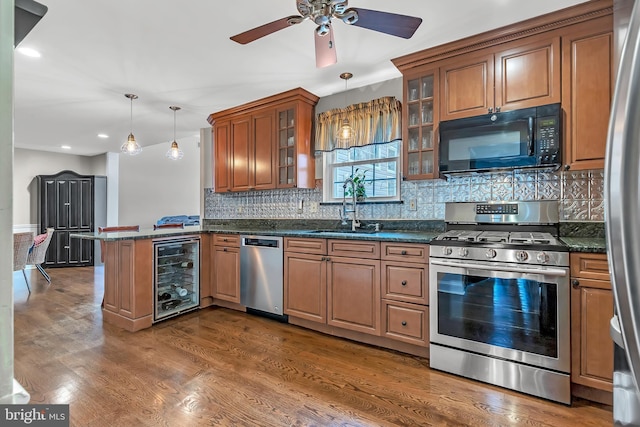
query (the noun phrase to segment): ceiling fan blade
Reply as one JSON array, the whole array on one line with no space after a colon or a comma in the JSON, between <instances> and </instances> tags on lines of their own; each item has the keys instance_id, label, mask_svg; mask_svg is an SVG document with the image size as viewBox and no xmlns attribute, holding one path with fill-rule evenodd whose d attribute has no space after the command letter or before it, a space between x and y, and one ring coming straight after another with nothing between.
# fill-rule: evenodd
<instances>
[{"instance_id":1,"label":"ceiling fan blade","mask_svg":"<svg viewBox=\"0 0 640 427\"><path fill-rule=\"evenodd\" d=\"M329 25L329 31L325 36L321 36L314 32L315 36L316 67L321 68L337 63L337 56L332 28Z\"/></svg>"},{"instance_id":2,"label":"ceiling fan blade","mask_svg":"<svg viewBox=\"0 0 640 427\"><path fill-rule=\"evenodd\" d=\"M293 25L301 22L304 18L300 16L293 15L263 25L233 36L229 39L241 44L247 44L265 36Z\"/></svg>"},{"instance_id":3,"label":"ceiling fan blade","mask_svg":"<svg viewBox=\"0 0 640 427\"><path fill-rule=\"evenodd\" d=\"M412 37L415 32L422 22L422 18L391 13L359 8L353 8L357 11L358 19L352 25L408 39Z\"/></svg>"}]
</instances>

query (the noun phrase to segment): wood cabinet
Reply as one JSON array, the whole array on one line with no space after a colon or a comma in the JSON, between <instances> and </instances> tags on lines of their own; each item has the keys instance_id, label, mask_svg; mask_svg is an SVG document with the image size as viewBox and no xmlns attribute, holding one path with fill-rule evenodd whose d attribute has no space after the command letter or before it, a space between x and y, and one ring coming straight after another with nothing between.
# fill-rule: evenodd
<instances>
[{"instance_id":1,"label":"wood cabinet","mask_svg":"<svg viewBox=\"0 0 640 427\"><path fill-rule=\"evenodd\" d=\"M437 124L439 120L439 72L437 68L428 67L424 69L417 70L406 76L403 85L407 108L403 108L403 122L408 124L403 129L404 150L403 163L404 178L409 179L426 179L435 177L437 153Z\"/></svg>"},{"instance_id":2,"label":"wood cabinet","mask_svg":"<svg viewBox=\"0 0 640 427\"><path fill-rule=\"evenodd\" d=\"M212 294L214 298L240 304L240 235L235 235L215 234L213 237L213 257L211 278L213 287Z\"/></svg>"},{"instance_id":3,"label":"wood cabinet","mask_svg":"<svg viewBox=\"0 0 640 427\"><path fill-rule=\"evenodd\" d=\"M497 29L393 59L393 64L403 73L403 138L405 145L403 172L407 179L427 179L438 176L438 130L440 121L480 115L492 112L518 109L561 102L563 111L563 152L565 168L578 169L602 168L612 91L612 19L613 9L611 1L591 1ZM417 118L412 120L412 112L422 107L413 96L422 96L419 91L411 92L418 79L432 75L439 85L434 91L434 112L433 116L434 150L416 148L424 138L423 125ZM433 155L434 172L429 173L422 163Z\"/></svg>"},{"instance_id":4,"label":"wood cabinet","mask_svg":"<svg viewBox=\"0 0 640 427\"><path fill-rule=\"evenodd\" d=\"M381 275L382 319L382 335L388 338L421 346L428 346L429 339L428 308L428 266L429 246L421 244L395 243L383 242L382 247Z\"/></svg>"},{"instance_id":5,"label":"wood cabinet","mask_svg":"<svg viewBox=\"0 0 640 427\"><path fill-rule=\"evenodd\" d=\"M130 331L137 331L151 326L153 321L153 261L154 257L152 239L142 239L140 240L128 240L106 241L104 247L105 266L104 271L104 285L103 318L108 322Z\"/></svg>"},{"instance_id":6,"label":"wood cabinet","mask_svg":"<svg viewBox=\"0 0 640 427\"><path fill-rule=\"evenodd\" d=\"M37 217L34 222L39 223L39 232L43 233L50 227L55 229L44 263L45 267L89 266L94 264L94 243L89 240L69 238L70 233L95 231L95 205L94 176L80 175L71 171L63 171L54 175L40 175L35 178L31 190L36 199L33 204ZM99 196L106 200L106 193Z\"/></svg>"},{"instance_id":7,"label":"wood cabinet","mask_svg":"<svg viewBox=\"0 0 640 427\"><path fill-rule=\"evenodd\" d=\"M213 300L214 286L213 281L214 267L214 258L213 253L214 247L213 242L214 235L209 233L202 233L200 236L201 241L200 260L200 308L204 308L213 305Z\"/></svg>"},{"instance_id":8,"label":"wood cabinet","mask_svg":"<svg viewBox=\"0 0 640 427\"><path fill-rule=\"evenodd\" d=\"M440 120L448 120L485 114L496 111L512 110L560 102L561 92L561 67L560 38L540 35L527 38L488 49L484 49L472 55L466 55L447 61L441 68L441 97Z\"/></svg>"},{"instance_id":9,"label":"wood cabinet","mask_svg":"<svg viewBox=\"0 0 640 427\"><path fill-rule=\"evenodd\" d=\"M345 329L376 335L380 334L380 291L379 262L380 243L367 241L285 238L284 275L284 312L288 315Z\"/></svg>"},{"instance_id":10,"label":"wood cabinet","mask_svg":"<svg viewBox=\"0 0 640 427\"><path fill-rule=\"evenodd\" d=\"M571 379L573 383L608 392L612 392L613 365L613 348L614 344L609 334L609 323L613 314L614 306L613 297L606 254L576 253L570 253L571 282L572 286L571 295L571 334L572 358Z\"/></svg>"},{"instance_id":11,"label":"wood cabinet","mask_svg":"<svg viewBox=\"0 0 640 427\"><path fill-rule=\"evenodd\" d=\"M231 191L231 169L230 165L231 145L231 126L230 121L218 121L212 131L212 136L214 147L214 186L215 192L224 192Z\"/></svg>"},{"instance_id":12,"label":"wood cabinet","mask_svg":"<svg viewBox=\"0 0 640 427\"><path fill-rule=\"evenodd\" d=\"M608 16L589 22L575 25L568 28L568 33L562 37L563 59L562 105L566 114L564 122L564 142L565 146L564 159L565 169L577 170L582 169L598 169L604 167L604 161L608 128L609 115L613 92L613 29L612 17Z\"/></svg>"},{"instance_id":13,"label":"wood cabinet","mask_svg":"<svg viewBox=\"0 0 640 427\"><path fill-rule=\"evenodd\" d=\"M209 122L213 127L215 191L242 191L297 187L304 188L315 188L315 162L312 150L312 129L315 105L319 98L303 89L299 88L210 115Z\"/></svg>"},{"instance_id":14,"label":"wood cabinet","mask_svg":"<svg viewBox=\"0 0 640 427\"><path fill-rule=\"evenodd\" d=\"M327 321L329 325L375 335L380 335L380 260L341 257L329 255L328 259L327 286L327 294L328 306Z\"/></svg>"}]
</instances>

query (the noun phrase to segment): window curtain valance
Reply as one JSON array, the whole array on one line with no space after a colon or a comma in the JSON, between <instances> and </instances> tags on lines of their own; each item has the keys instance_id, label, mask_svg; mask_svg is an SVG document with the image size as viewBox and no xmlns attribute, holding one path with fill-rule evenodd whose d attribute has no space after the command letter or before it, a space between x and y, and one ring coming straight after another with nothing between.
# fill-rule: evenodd
<instances>
[{"instance_id":1,"label":"window curtain valance","mask_svg":"<svg viewBox=\"0 0 640 427\"><path fill-rule=\"evenodd\" d=\"M315 147L316 152L329 151L337 149L346 149L357 146L362 146L377 143L385 143L400 139L402 135L401 128L401 118L402 114L401 103L394 97L384 97L364 103L354 104L344 108L334 109L318 114L316 120ZM346 144L337 142L337 133L346 117L354 132L354 137Z\"/></svg>"}]
</instances>

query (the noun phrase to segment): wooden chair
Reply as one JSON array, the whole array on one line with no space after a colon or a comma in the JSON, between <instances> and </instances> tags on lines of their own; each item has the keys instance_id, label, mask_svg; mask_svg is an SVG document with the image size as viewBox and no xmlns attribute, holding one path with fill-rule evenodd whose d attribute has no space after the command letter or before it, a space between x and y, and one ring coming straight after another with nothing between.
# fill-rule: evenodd
<instances>
[{"instance_id":1,"label":"wooden chair","mask_svg":"<svg viewBox=\"0 0 640 427\"><path fill-rule=\"evenodd\" d=\"M114 226L98 227L98 233L118 232L121 231L132 231L139 232L140 226L138 225L131 226ZM104 262L104 258L105 246L104 240L100 240L101 256L101 262L105 263Z\"/></svg>"},{"instance_id":2,"label":"wooden chair","mask_svg":"<svg viewBox=\"0 0 640 427\"><path fill-rule=\"evenodd\" d=\"M154 224L153 229L155 230L159 229L172 228L178 228L183 229L184 227L184 223L166 223L162 224Z\"/></svg>"},{"instance_id":3,"label":"wooden chair","mask_svg":"<svg viewBox=\"0 0 640 427\"><path fill-rule=\"evenodd\" d=\"M30 232L13 233L14 246L13 261L13 271L22 270L27 286L29 293L31 293L30 287L24 269L26 265L29 249L33 245L34 234Z\"/></svg>"},{"instance_id":4,"label":"wooden chair","mask_svg":"<svg viewBox=\"0 0 640 427\"><path fill-rule=\"evenodd\" d=\"M38 270L49 283L51 283L50 277L44 269L41 264L45 262L46 254L54 232L54 228L47 228L46 233L35 237L32 241L32 246L29 251L26 263L26 265L35 265ZM26 274L25 279L26 281Z\"/></svg>"}]
</instances>

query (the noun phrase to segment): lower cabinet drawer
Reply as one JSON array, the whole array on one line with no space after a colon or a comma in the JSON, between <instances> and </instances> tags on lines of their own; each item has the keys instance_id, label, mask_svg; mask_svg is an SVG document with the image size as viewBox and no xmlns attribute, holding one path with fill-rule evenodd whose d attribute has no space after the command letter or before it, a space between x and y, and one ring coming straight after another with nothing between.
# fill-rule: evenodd
<instances>
[{"instance_id":1,"label":"lower cabinet drawer","mask_svg":"<svg viewBox=\"0 0 640 427\"><path fill-rule=\"evenodd\" d=\"M408 343L423 346L427 346L429 341L428 333L429 329L428 318L428 306L386 300L382 300L383 336L389 338Z\"/></svg>"}]
</instances>

